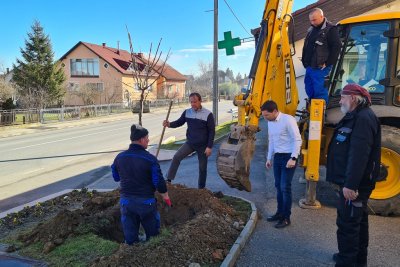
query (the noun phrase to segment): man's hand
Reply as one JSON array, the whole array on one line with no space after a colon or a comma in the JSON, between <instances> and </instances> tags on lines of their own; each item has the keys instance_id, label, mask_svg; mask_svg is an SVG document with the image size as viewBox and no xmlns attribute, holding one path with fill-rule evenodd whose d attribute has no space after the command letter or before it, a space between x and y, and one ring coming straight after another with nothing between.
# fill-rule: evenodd
<instances>
[{"instance_id":1,"label":"man's hand","mask_svg":"<svg viewBox=\"0 0 400 267\"><path fill-rule=\"evenodd\" d=\"M325 62L323 65L319 65L320 69L323 70L326 66Z\"/></svg>"},{"instance_id":2,"label":"man's hand","mask_svg":"<svg viewBox=\"0 0 400 267\"><path fill-rule=\"evenodd\" d=\"M272 165L271 160L267 160L266 163L266 168L269 169L273 166Z\"/></svg>"},{"instance_id":3,"label":"man's hand","mask_svg":"<svg viewBox=\"0 0 400 267\"><path fill-rule=\"evenodd\" d=\"M166 204L168 207L172 207L172 203L170 199L171 198L165 198L163 199Z\"/></svg>"},{"instance_id":4,"label":"man's hand","mask_svg":"<svg viewBox=\"0 0 400 267\"><path fill-rule=\"evenodd\" d=\"M208 148L208 146L205 150L205 152L204 152L208 158L212 153L212 148Z\"/></svg>"},{"instance_id":5,"label":"man's hand","mask_svg":"<svg viewBox=\"0 0 400 267\"><path fill-rule=\"evenodd\" d=\"M168 120L164 120L163 123L163 127L170 127L170 122Z\"/></svg>"},{"instance_id":6,"label":"man's hand","mask_svg":"<svg viewBox=\"0 0 400 267\"><path fill-rule=\"evenodd\" d=\"M164 192L166 193L161 193L161 195L163 199L164 203L165 202L168 207L172 207L172 204L168 194L168 192Z\"/></svg>"},{"instance_id":7,"label":"man's hand","mask_svg":"<svg viewBox=\"0 0 400 267\"><path fill-rule=\"evenodd\" d=\"M345 199L348 200L355 200L358 196L358 192L351 189L349 189L345 187L343 187L343 194Z\"/></svg>"},{"instance_id":8,"label":"man's hand","mask_svg":"<svg viewBox=\"0 0 400 267\"><path fill-rule=\"evenodd\" d=\"M296 163L296 161L292 159L289 159L286 165L286 168L291 168L295 167Z\"/></svg>"}]
</instances>

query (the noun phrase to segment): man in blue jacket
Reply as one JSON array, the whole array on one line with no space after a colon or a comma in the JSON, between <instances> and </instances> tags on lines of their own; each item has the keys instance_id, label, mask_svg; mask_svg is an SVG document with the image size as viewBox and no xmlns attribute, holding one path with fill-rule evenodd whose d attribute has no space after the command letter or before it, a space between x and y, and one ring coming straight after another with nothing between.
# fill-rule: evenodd
<instances>
[{"instance_id":1,"label":"man in blue jacket","mask_svg":"<svg viewBox=\"0 0 400 267\"><path fill-rule=\"evenodd\" d=\"M167 205L171 207L171 201L169 198L166 185L157 159L146 150L149 142L148 130L138 125L132 125L130 138L131 142L129 149L117 155L111 167L113 177L116 182L120 182L120 197L121 219L126 244L131 245L136 242L139 242L138 233L141 223L145 231L147 240L151 237L159 234L160 224L160 216L157 210L156 199L154 194L156 190L160 193Z\"/></svg>"},{"instance_id":2,"label":"man in blue jacket","mask_svg":"<svg viewBox=\"0 0 400 267\"><path fill-rule=\"evenodd\" d=\"M176 128L181 126L186 122L188 127L186 134L187 139L174 156L167 175L167 181L170 182L174 179L181 161L187 156L196 150L199 162L199 171L198 188L200 189L205 187L207 174L207 157L211 156L215 133L215 123L213 114L208 110L202 107L201 102L201 97L199 93L192 93L188 96L192 107L185 110L177 121L170 122L166 120L162 123L164 127Z\"/></svg>"},{"instance_id":3,"label":"man in blue jacket","mask_svg":"<svg viewBox=\"0 0 400 267\"><path fill-rule=\"evenodd\" d=\"M337 211L337 240L339 253L334 254L334 259L337 267L358 266L356 267L367 266L367 250L369 241L368 224L368 214L367 203L377 180L379 179L380 167L381 139L381 129L379 120L369 106L371 105L371 98L369 92L357 84L348 84L342 89L340 103L342 111L345 115L336 128L330 143L328 152L326 180L336 184L340 187Z\"/></svg>"}]
</instances>

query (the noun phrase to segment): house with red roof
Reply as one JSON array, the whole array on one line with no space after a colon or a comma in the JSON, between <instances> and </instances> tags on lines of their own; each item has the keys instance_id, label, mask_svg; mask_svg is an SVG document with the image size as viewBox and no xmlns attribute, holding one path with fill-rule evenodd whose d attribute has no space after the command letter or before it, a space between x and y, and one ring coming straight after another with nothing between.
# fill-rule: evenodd
<instances>
[{"instance_id":1,"label":"house with red roof","mask_svg":"<svg viewBox=\"0 0 400 267\"><path fill-rule=\"evenodd\" d=\"M86 98L91 97L91 104L123 103L128 104L135 100L139 99L141 91L139 90L134 78L132 68L132 58L130 52L117 48L108 47L105 43L99 45L80 41L59 59L60 64L64 71L66 78L66 93L64 101L65 106L86 105L87 103L84 96L87 91ZM158 68L151 77L148 78L148 84L152 84L146 99L150 100L172 98L184 98L186 93L185 86L187 78L167 63L162 70L162 63L158 63ZM134 53L135 64L146 66L147 58L143 53Z\"/></svg>"}]
</instances>

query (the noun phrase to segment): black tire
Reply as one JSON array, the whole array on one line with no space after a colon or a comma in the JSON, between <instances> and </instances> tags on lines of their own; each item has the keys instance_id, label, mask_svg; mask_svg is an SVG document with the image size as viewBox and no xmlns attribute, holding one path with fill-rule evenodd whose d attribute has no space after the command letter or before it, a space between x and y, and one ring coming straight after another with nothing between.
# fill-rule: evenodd
<instances>
[{"instance_id":1,"label":"black tire","mask_svg":"<svg viewBox=\"0 0 400 267\"><path fill-rule=\"evenodd\" d=\"M370 214L374 214L384 216L400 216L400 194L395 196L387 199L374 199L370 198L369 203L369 210ZM382 125L382 146L390 149L396 152L400 155L400 129L388 126ZM400 161L399 164L400 167Z\"/></svg>"}]
</instances>

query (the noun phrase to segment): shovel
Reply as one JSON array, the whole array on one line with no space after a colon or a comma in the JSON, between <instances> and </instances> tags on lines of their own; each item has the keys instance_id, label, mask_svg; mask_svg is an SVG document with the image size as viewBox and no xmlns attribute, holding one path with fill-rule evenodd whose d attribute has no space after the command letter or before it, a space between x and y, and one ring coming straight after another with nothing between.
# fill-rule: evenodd
<instances>
[{"instance_id":1,"label":"shovel","mask_svg":"<svg viewBox=\"0 0 400 267\"><path fill-rule=\"evenodd\" d=\"M155 157L158 158L159 153L161 144L163 139L166 127L164 125L162 132L159 143L157 149ZM167 122L170 114L170 113L173 102L171 99L169 106L166 118Z\"/></svg>"}]
</instances>

